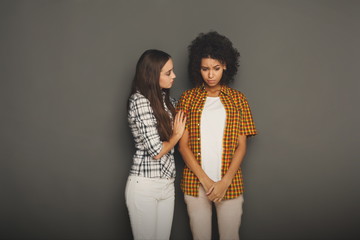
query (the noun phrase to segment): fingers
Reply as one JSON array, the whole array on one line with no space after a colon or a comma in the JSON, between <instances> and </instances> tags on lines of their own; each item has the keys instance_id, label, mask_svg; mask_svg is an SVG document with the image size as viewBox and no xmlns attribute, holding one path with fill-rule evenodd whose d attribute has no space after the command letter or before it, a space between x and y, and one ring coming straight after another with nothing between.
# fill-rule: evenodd
<instances>
[{"instance_id":1,"label":"fingers","mask_svg":"<svg viewBox=\"0 0 360 240\"><path fill-rule=\"evenodd\" d=\"M174 129L177 129L177 131L182 132L185 130L186 121L186 117L184 112L180 110L176 115L174 121Z\"/></svg>"},{"instance_id":2,"label":"fingers","mask_svg":"<svg viewBox=\"0 0 360 240\"><path fill-rule=\"evenodd\" d=\"M185 123L186 118L184 112L180 110L175 116L174 123L181 123L181 124Z\"/></svg>"},{"instance_id":3,"label":"fingers","mask_svg":"<svg viewBox=\"0 0 360 240\"><path fill-rule=\"evenodd\" d=\"M176 120L179 121L182 119L183 113L181 110L176 114Z\"/></svg>"},{"instance_id":4,"label":"fingers","mask_svg":"<svg viewBox=\"0 0 360 240\"><path fill-rule=\"evenodd\" d=\"M212 185L206 193L207 197L208 196L211 194L214 189L214 185Z\"/></svg>"},{"instance_id":5,"label":"fingers","mask_svg":"<svg viewBox=\"0 0 360 240\"><path fill-rule=\"evenodd\" d=\"M182 122L185 126L186 121L187 117L186 119L185 113L182 119Z\"/></svg>"},{"instance_id":6,"label":"fingers","mask_svg":"<svg viewBox=\"0 0 360 240\"><path fill-rule=\"evenodd\" d=\"M173 122L173 134L179 138L182 136L185 130L186 124L186 119L185 114L184 112L180 110L175 116Z\"/></svg>"},{"instance_id":7,"label":"fingers","mask_svg":"<svg viewBox=\"0 0 360 240\"><path fill-rule=\"evenodd\" d=\"M219 193L219 189L216 188L217 184L218 183L215 183L212 185L211 186L206 193L207 197L208 195L209 200L213 201L214 202L221 202L225 194L225 192L220 191Z\"/></svg>"},{"instance_id":8,"label":"fingers","mask_svg":"<svg viewBox=\"0 0 360 240\"><path fill-rule=\"evenodd\" d=\"M208 199L213 202L221 202L223 199L223 197L216 197L211 195L207 197L209 198Z\"/></svg>"},{"instance_id":9,"label":"fingers","mask_svg":"<svg viewBox=\"0 0 360 240\"><path fill-rule=\"evenodd\" d=\"M179 122L180 120L181 125L184 125L185 124L185 120L186 118L183 111L182 113L181 111Z\"/></svg>"},{"instance_id":10,"label":"fingers","mask_svg":"<svg viewBox=\"0 0 360 240\"><path fill-rule=\"evenodd\" d=\"M210 198L208 199L214 202L221 202L222 201L224 196L217 196L211 195L207 197Z\"/></svg>"}]
</instances>

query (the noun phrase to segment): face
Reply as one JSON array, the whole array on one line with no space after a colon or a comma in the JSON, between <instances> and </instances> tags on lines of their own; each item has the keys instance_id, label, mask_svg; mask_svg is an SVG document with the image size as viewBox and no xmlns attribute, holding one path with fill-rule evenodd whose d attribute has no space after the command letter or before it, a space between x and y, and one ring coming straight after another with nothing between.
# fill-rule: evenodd
<instances>
[{"instance_id":1,"label":"face","mask_svg":"<svg viewBox=\"0 0 360 240\"><path fill-rule=\"evenodd\" d=\"M172 87L174 80L176 77L176 76L173 69L173 64L172 59L169 59L166 63L161 70L160 74L160 78L159 82L161 90L162 89L168 89Z\"/></svg>"},{"instance_id":2,"label":"face","mask_svg":"<svg viewBox=\"0 0 360 240\"><path fill-rule=\"evenodd\" d=\"M206 85L211 88L214 87L218 86L222 77L224 69L225 70L226 70L226 66L218 61L218 60L210 58L202 58L201 63L200 71L203 79Z\"/></svg>"}]
</instances>

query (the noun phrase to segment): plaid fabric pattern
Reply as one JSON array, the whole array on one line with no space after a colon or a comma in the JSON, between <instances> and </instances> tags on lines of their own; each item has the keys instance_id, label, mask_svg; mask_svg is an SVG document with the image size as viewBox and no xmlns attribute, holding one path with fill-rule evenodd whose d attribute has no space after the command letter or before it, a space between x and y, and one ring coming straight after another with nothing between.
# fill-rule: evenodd
<instances>
[{"instance_id":1,"label":"plaid fabric pattern","mask_svg":"<svg viewBox=\"0 0 360 240\"><path fill-rule=\"evenodd\" d=\"M157 126L157 121L150 105L150 101L138 92L130 96L129 102L128 119L129 125L134 138L136 151L133 157L133 163L131 167L130 174L131 175L153 178L174 178L176 174L174 158L173 154L175 150L173 149L158 160L153 159L154 156L158 155L162 148L162 142L158 133ZM171 115L164 102L165 110ZM172 104L175 106L175 100L171 99Z\"/></svg>"},{"instance_id":2,"label":"plaid fabric pattern","mask_svg":"<svg viewBox=\"0 0 360 240\"><path fill-rule=\"evenodd\" d=\"M257 134L249 105L244 94L236 90L226 86L222 86L220 92L220 99L226 111L226 120L223 141L222 166L221 171L222 178L226 173L229 167L237 145L239 135L245 135L249 136ZM201 165L200 128L200 124L201 116L207 94L203 85L202 86L185 91L182 95L177 106L177 110L183 110L187 117L186 127L189 133L189 146L200 165ZM185 165L183 172L181 183L181 187L185 195L198 196L200 182L194 173ZM244 190L242 173L240 167L234 178L225 195L224 199L230 199L238 197Z\"/></svg>"}]
</instances>

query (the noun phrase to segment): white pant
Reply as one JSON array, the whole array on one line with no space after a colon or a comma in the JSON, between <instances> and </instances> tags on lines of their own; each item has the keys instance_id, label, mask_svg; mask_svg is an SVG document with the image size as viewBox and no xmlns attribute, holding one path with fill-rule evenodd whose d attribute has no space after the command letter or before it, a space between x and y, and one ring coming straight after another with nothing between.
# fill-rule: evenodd
<instances>
[{"instance_id":1,"label":"white pant","mask_svg":"<svg viewBox=\"0 0 360 240\"><path fill-rule=\"evenodd\" d=\"M185 195L185 201L187 205L188 214L190 219L190 225L193 237L194 240L207 240L211 239L211 230L212 208L212 201L209 200L202 186L200 186L198 198L190 195ZM233 199L223 200L219 203L215 203L217 215L220 239L223 240L235 240L239 239L239 227L240 229L242 211L243 197L241 194L239 197Z\"/></svg>"},{"instance_id":2,"label":"white pant","mask_svg":"<svg viewBox=\"0 0 360 240\"><path fill-rule=\"evenodd\" d=\"M134 240L147 239L156 240L161 239L168 240L170 237L171 228L173 219L174 205L175 194L174 187L174 179L147 178L135 176L129 176L126 186L125 194L126 202L129 213Z\"/></svg>"}]
</instances>

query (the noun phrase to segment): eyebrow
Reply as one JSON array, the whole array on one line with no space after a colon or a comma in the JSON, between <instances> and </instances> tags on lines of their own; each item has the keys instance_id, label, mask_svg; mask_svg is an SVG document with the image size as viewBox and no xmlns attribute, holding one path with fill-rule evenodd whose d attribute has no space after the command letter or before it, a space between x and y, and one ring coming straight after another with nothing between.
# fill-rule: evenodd
<instances>
[{"instance_id":1,"label":"eyebrow","mask_svg":"<svg viewBox=\"0 0 360 240\"><path fill-rule=\"evenodd\" d=\"M212 66L215 68L216 67L220 67L219 63L218 65ZM205 66L201 66L201 68L210 68L206 66Z\"/></svg>"},{"instance_id":2,"label":"eyebrow","mask_svg":"<svg viewBox=\"0 0 360 240\"><path fill-rule=\"evenodd\" d=\"M161 71L165 73L172 71L174 69L172 68L166 71Z\"/></svg>"}]
</instances>

